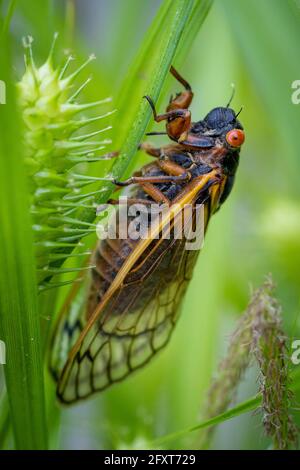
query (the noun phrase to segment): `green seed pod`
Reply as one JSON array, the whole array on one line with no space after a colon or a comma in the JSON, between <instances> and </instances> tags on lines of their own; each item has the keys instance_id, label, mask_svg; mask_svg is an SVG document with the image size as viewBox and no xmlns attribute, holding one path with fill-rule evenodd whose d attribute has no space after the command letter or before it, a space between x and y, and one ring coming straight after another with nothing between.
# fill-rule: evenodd
<instances>
[{"instance_id":1,"label":"green seed pod","mask_svg":"<svg viewBox=\"0 0 300 470\"><path fill-rule=\"evenodd\" d=\"M62 251L66 246L76 245L80 239L91 232L90 228L82 227L74 230L74 214L78 205L83 202L91 204L91 199L80 190L88 184L93 183L95 179L85 176L84 182L79 178L83 175L72 175L70 171L76 164L98 159L97 154L111 141L107 140L94 140L95 136L108 129L102 129L86 135L73 135L81 128L106 116L111 113L90 118L85 117L77 118L80 113L110 101L110 99L79 105L75 100L90 80L90 78L80 86L74 94L72 90L75 80L82 69L96 57L92 56L74 72L65 77L67 69L72 57L68 57L65 65L60 70L53 66L53 50L57 35L55 35L52 47L48 58L42 66L37 67L34 62L32 52L32 38L28 37L24 44L26 53L25 58L26 71L17 86L24 127L24 138L25 160L29 180L31 199L31 210L35 237L38 278L40 285L49 277L49 264L57 257L63 258Z\"/></svg>"}]
</instances>

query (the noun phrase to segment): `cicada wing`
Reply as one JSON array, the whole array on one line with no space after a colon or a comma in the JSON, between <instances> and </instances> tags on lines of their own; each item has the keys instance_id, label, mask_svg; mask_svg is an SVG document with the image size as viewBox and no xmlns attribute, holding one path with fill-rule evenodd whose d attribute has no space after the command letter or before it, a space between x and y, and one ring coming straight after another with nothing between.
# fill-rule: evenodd
<instances>
[{"instance_id":1,"label":"cicada wing","mask_svg":"<svg viewBox=\"0 0 300 470\"><path fill-rule=\"evenodd\" d=\"M101 312L99 318L84 337L69 369L58 385L58 396L64 402L70 403L86 397L94 392L103 390L113 383L122 380L132 372L145 364L161 349L167 344L178 317L180 304L185 292L190 275L190 270L195 260L197 252L189 252L182 249L182 243L177 242L172 250L167 249L165 253L165 270L161 269L162 260L147 278L135 285L125 284L119 288L105 308ZM166 268L173 273L172 279L165 279ZM174 272L174 265L172 259L176 262L178 272Z\"/></svg>"},{"instance_id":2,"label":"cicada wing","mask_svg":"<svg viewBox=\"0 0 300 470\"><path fill-rule=\"evenodd\" d=\"M87 299L87 294L89 291L90 280L88 276L85 276L84 282L75 282L72 287L68 296L62 307L57 319L54 331L52 335L49 351L49 369L55 380L58 380L68 357L70 351L78 339L85 325L85 315Z\"/></svg>"},{"instance_id":3,"label":"cicada wing","mask_svg":"<svg viewBox=\"0 0 300 470\"><path fill-rule=\"evenodd\" d=\"M195 263L198 251L185 251L186 237L180 239L164 239L154 240L143 255L142 260L138 260L106 304L100 311L97 319L83 337L79 347L72 359L67 365L58 384L58 395L61 401L70 403L86 397L97 391L103 390L112 384L122 380L132 372L146 364L153 356L167 344L178 317L180 304L182 300Z\"/></svg>"},{"instance_id":4,"label":"cicada wing","mask_svg":"<svg viewBox=\"0 0 300 470\"><path fill-rule=\"evenodd\" d=\"M178 317L180 305L194 266L199 251L189 251L185 250L186 234L182 234L182 239L167 238L163 219L156 234L164 233L164 237L155 237L145 240L140 240L126 260L109 286L101 295L97 307L83 321L81 316L77 317L78 322L75 329L77 341L72 333L70 340L65 340L71 348L68 358L58 379L57 394L60 400L65 403L72 403L106 388L115 382L121 381L132 372L147 363L168 341ZM198 187L194 186L189 194L185 193L175 207L171 206L173 221L170 230L180 221L183 206L192 202L197 195ZM206 228L213 209L210 199L204 205L204 227ZM59 336L65 335L66 328L63 321ZM195 218L195 211L192 211L191 217Z\"/></svg>"}]
</instances>

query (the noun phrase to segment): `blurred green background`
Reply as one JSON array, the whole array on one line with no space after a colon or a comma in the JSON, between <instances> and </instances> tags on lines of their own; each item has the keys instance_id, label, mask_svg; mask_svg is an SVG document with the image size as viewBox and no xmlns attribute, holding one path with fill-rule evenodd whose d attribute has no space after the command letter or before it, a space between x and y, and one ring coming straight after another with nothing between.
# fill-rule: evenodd
<instances>
[{"instance_id":1,"label":"blurred green background","mask_svg":"<svg viewBox=\"0 0 300 470\"><path fill-rule=\"evenodd\" d=\"M246 136L235 186L230 198L211 222L203 251L200 256L184 302L182 314L170 344L151 364L122 383L80 405L58 411L52 422L51 446L70 449L135 448L158 436L181 429L199 421L205 394L220 359L226 350L230 333L247 304L251 286L259 286L267 273L272 273L277 286L277 294L283 308L284 325L289 336L300 337L299 303L300 225L299 187L300 159L299 153L300 107L291 102L292 82L300 78L299 48L300 40L300 2L296 0L216 0L195 40L178 67L192 85L195 95L192 107L193 120L200 120L213 107L226 105L231 93L231 83L237 88L232 105L237 112L243 105L240 119L245 128ZM16 79L23 74L21 38L28 33L34 37L34 53L38 63L46 58L55 31L61 31L58 49L71 48L81 60L93 51L98 58L91 65L93 80L85 92L88 99L98 99L107 96L116 97L122 81L161 2L157 0L149 2L137 0L110 0L46 1L20 0L17 4L12 26ZM269 444L264 437L259 415L247 414L219 426L212 447L223 449L265 449ZM257 392L256 373L255 368L248 373L240 388L237 401L248 398ZM193 432L169 444L175 448L197 447L199 435ZM164 109L169 93L178 90L175 81L168 78L158 107ZM137 168L146 159L139 153L134 163ZM118 134L118 117L115 118L113 136ZM153 137L157 143L167 141L164 137ZM108 165L100 168L105 175ZM49 385L49 395L53 394L53 387ZM300 422L299 412L294 416Z\"/></svg>"}]
</instances>

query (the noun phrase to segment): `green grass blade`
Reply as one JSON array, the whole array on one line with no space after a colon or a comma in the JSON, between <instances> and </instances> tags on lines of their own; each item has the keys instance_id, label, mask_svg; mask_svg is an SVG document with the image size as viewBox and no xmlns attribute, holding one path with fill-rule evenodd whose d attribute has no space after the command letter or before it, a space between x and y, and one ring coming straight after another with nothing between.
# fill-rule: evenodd
<instances>
[{"instance_id":1,"label":"green grass blade","mask_svg":"<svg viewBox=\"0 0 300 470\"><path fill-rule=\"evenodd\" d=\"M10 415L17 449L41 449L46 448L46 433L44 399L42 359L35 273L35 263L31 225L29 216L27 192L27 184L23 164L18 114L15 98L15 90L11 74L12 68L9 55L9 44L8 39L1 39L1 55L0 59L1 77L5 81L7 89L7 104L0 106L0 126L1 130L0 149L0 218L1 222L0 241L0 263L1 267L0 276L0 338L5 341L7 354L5 369L6 386L10 408Z\"/></svg>"},{"instance_id":2,"label":"green grass blade","mask_svg":"<svg viewBox=\"0 0 300 470\"><path fill-rule=\"evenodd\" d=\"M203 23L212 5L213 0L196 0L194 4L192 12L190 16L187 28L185 28L182 39L183 46L180 48L179 53L176 54L176 62L184 57L189 51L196 36L199 31L200 27Z\"/></svg>"},{"instance_id":3,"label":"green grass blade","mask_svg":"<svg viewBox=\"0 0 300 470\"><path fill-rule=\"evenodd\" d=\"M162 33L159 42L160 46L155 54L154 50L151 51L152 60L151 69L149 73L149 80L144 90L144 94L150 95L152 99L156 102L158 98L165 80L167 76L178 46L181 37L189 20L194 2L189 0L178 0L172 2L170 6L162 26ZM148 103L140 96L137 110L132 122L130 124L131 129L122 147L121 156L114 166L113 171L119 173L122 168L127 165L136 152L138 145L142 138L152 113Z\"/></svg>"},{"instance_id":4,"label":"green grass blade","mask_svg":"<svg viewBox=\"0 0 300 470\"><path fill-rule=\"evenodd\" d=\"M166 0L159 10L158 15L154 20L135 62L132 67L132 72L128 75L120 94L120 99L116 106L118 110L115 116L116 121L114 127L118 132L113 140L116 148L121 148L121 155L116 160L110 173L116 178L120 178L129 166L145 131L151 115L149 104L141 96L148 94L156 102L159 96L175 55L184 45L181 39L191 19L191 14L195 6L202 5L203 11L207 11L207 1L179 0ZM113 189L113 185L109 183L102 187L102 192L97 202L102 203L108 199ZM92 220L90 211L85 211L83 219ZM193 28L193 35L195 36L202 23L198 21L198 28ZM192 36L187 35L190 42Z\"/></svg>"},{"instance_id":5,"label":"green grass blade","mask_svg":"<svg viewBox=\"0 0 300 470\"><path fill-rule=\"evenodd\" d=\"M116 104L117 111L114 127L116 131L113 141L116 149L121 149L121 154L115 161L110 173L116 178L120 179L131 163L151 116L151 111L148 103L142 97L148 93L156 103L159 96L175 55L184 44L181 40L183 34L188 27L193 8L197 7L197 12L202 11L198 5L202 5L203 12L207 12L207 0L172 0L165 0L158 12L149 31L148 31L142 46L120 93L120 97ZM94 197L97 204L105 203L115 188L111 183L103 183L101 187L101 192ZM83 209L78 210L77 218L82 221L92 222L95 218L95 209ZM206 16L202 13L202 20L197 22L198 28L192 27L194 37ZM190 33L187 37L192 40ZM58 261L55 265L59 265Z\"/></svg>"},{"instance_id":6,"label":"green grass blade","mask_svg":"<svg viewBox=\"0 0 300 470\"><path fill-rule=\"evenodd\" d=\"M242 402L228 410L220 414L202 422L195 425L179 431L163 436L151 442L151 448L160 447L166 443L177 439L184 436L189 433L206 428L220 424L226 421L239 416L243 414L254 410L258 408L261 402L261 395L257 395ZM297 369L292 375L293 381L291 385L291 390L295 392L300 390L300 373Z\"/></svg>"},{"instance_id":7,"label":"green grass blade","mask_svg":"<svg viewBox=\"0 0 300 470\"><path fill-rule=\"evenodd\" d=\"M143 90L145 86L144 81L140 76L150 76L151 70L148 71L154 52L157 41L160 31L165 28L168 21L168 15L170 11L171 1L165 0L162 4L156 15L150 28L146 33L143 41L135 59L128 72L121 87L117 101L118 114L115 116L114 125L115 132L114 139L114 145L118 146L122 145L130 128L136 114L141 96L143 96ZM126 119L119 120L119 116L126 117Z\"/></svg>"},{"instance_id":8,"label":"green grass blade","mask_svg":"<svg viewBox=\"0 0 300 470\"><path fill-rule=\"evenodd\" d=\"M0 411L1 409L0 418L0 449L4 449L9 435L10 426L9 411L9 407L8 403L7 394L3 392L3 394L1 394L0 401Z\"/></svg>"},{"instance_id":9,"label":"green grass blade","mask_svg":"<svg viewBox=\"0 0 300 470\"><path fill-rule=\"evenodd\" d=\"M172 433L164 436L152 442L151 447L160 447L166 443L184 436L189 433L195 431L217 425L240 415L256 409L259 405L261 401L261 397L257 396L245 401L234 407L219 415L204 421L198 424L177 432Z\"/></svg>"},{"instance_id":10,"label":"green grass blade","mask_svg":"<svg viewBox=\"0 0 300 470\"><path fill-rule=\"evenodd\" d=\"M9 4L7 13L3 23L2 33L5 34L6 34L9 28L10 22L14 12L16 5L16 0L11 0Z\"/></svg>"}]
</instances>

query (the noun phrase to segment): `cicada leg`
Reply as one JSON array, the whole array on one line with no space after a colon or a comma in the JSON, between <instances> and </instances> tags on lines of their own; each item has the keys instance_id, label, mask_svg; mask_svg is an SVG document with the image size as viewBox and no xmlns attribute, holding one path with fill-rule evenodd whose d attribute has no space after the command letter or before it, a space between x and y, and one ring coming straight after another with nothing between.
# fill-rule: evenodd
<instances>
[{"instance_id":1,"label":"cicada leg","mask_svg":"<svg viewBox=\"0 0 300 470\"><path fill-rule=\"evenodd\" d=\"M167 174L165 175L151 176L135 176L131 177L124 181L113 180L114 184L120 187L128 186L132 184L139 184L143 188L145 192L153 198L155 202L161 203L165 203L169 204L170 200L156 187L153 185L156 183L182 183L190 181L191 177L190 173L173 162L169 161L162 161L164 160L158 162L158 166Z\"/></svg>"},{"instance_id":2,"label":"cicada leg","mask_svg":"<svg viewBox=\"0 0 300 470\"><path fill-rule=\"evenodd\" d=\"M193 98L193 93L190 85L178 72L173 66L171 66L170 71L173 76L184 86L185 90L185 91L182 92L177 94L175 98L172 97L167 108L167 112L176 109L185 109L189 108Z\"/></svg>"},{"instance_id":3,"label":"cicada leg","mask_svg":"<svg viewBox=\"0 0 300 470\"><path fill-rule=\"evenodd\" d=\"M155 147L146 141L145 143L140 144L140 149L144 150L148 154L157 158L158 158L156 165L166 174L173 177L178 176L181 178L185 176L187 180L191 178L191 174L186 169L169 159L176 151L173 146L168 146L160 148ZM160 202L168 203L171 201L168 201L164 194L160 191L151 183L147 182L142 185L143 188L147 194L151 196L155 201ZM190 167L193 168L193 163Z\"/></svg>"},{"instance_id":4,"label":"cicada leg","mask_svg":"<svg viewBox=\"0 0 300 470\"><path fill-rule=\"evenodd\" d=\"M108 160L118 157L120 154L120 152L118 151L113 151L102 155L99 159L104 160Z\"/></svg>"},{"instance_id":5,"label":"cicada leg","mask_svg":"<svg viewBox=\"0 0 300 470\"><path fill-rule=\"evenodd\" d=\"M138 204L149 205L149 206L155 203L154 201L146 200L148 199L132 198L126 198L124 199L108 199L107 203L98 205L97 208L97 215L101 214L100 213L105 211L109 205L122 205L126 204L131 205Z\"/></svg>"},{"instance_id":6,"label":"cicada leg","mask_svg":"<svg viewBox=\"0 0 300 470\"><path fill-rule=\"evenodd\" d=\"M172 95L166 110L166 113L158 115L156 111L155 106L152 100L149 96L145 96L151 107L153 112L154 119L156 122L167 121L166 127L167 133L171 139L177 141L184 140L191 126L191 114L188 109L193 99L193 93L190 85L178 72L173 66L170 69L171 74L184 86L185 90L177 94L173 99Z\"/></svg>"},{"instance_id":7,"label":"cicada leg","mask_svg":"<svg viewBox=\"0 0 300 470\"><path fill-rule=\"evenodd\" d=\"M169 175L147 176L135 176L131 177L124 181L112 180L115 185L123 187L128 186L132 184L153 183L180 183L189 181L191 177L190 173L188 171L184 171L182 174L176 175Z\"/></svg>"},{"instance_id":8,"label":"cicada leg","mask_svg":"<svg viewBox=\"0 0 300 470\"><path fill-rule=\"evenodd\" d=\"M191 126L191 112L187 109L181 109L177 107L171 108L173 102L169 104L167 109L171 109L163 114L158 115L153 101L150 97L146 95L145 98L149 103L152 110L154 119L157 123L167 119L166 129L169 137L173 140L178 141L184 138Z\"/></svg>"},{"instance_id":9,"label":"cicada leg","mask_svg":"<svg viewBox=\"0 0 300 470\"><path fill-rule=\"evenodd\" d=\"M138 149L143 151L147 153L149 155L154 157L159 158L162 156L162 149L160 148L155 147L150 143L146 142L142 142L139 146Z\"/></svg>"}]
</instances>

